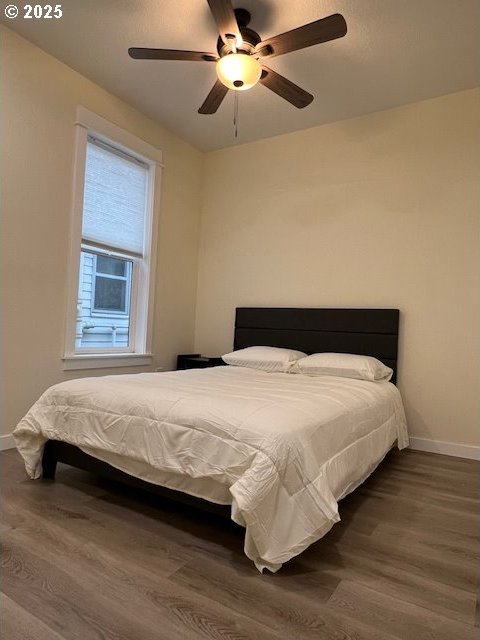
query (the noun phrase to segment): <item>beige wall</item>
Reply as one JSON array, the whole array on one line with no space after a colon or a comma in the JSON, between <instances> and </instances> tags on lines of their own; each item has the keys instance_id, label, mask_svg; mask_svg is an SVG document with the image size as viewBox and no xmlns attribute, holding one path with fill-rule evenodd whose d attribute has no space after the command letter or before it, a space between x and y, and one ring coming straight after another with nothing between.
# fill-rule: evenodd
<instances>
[{"instance_id":1,"label":"beige wall","mask_svg":"<svg viewBox=\"0 0 480 640\"><path fill-rule=\"evenodd\" d=\"M164 152L165 169L163 174L159 237L154 336L155 365L172 366L175 353L191 350L193 342L201 168L204 155L143 115L6 28L2 27L2 180L2 334L2 408L1 433L9 433L22 415L47 387L66 378L110 373L104 370L63 373L61 358L64 346L64 318L66 291L66 269L71 201L74 142L74 126L76 107L80 104L156 146ZM136 372L138 368L121 368L113 373Z\"/></svg>"},{"instance_id":2,"label":"beige wall","mask_svg":"<svg viewBox=\"0 0 480 640\"><path fill-rule=\"evenodd\" d=\"M356 119L331 124L208 154L205 165L195 348L211 356L231 349L235 306L399 307L402 313L399 370L399 384L405 400L411 434L417 437L478 445L478 283L478 151L479 147L478 94L474 89Z\"/></svg>"},{"instance_id":3,"label":"beige wall","mask_svg":"<svg viewBox=\"0 0 480 640\"><path fill-rule=\"evenodd\" d=\"M159 236L154 333L155 366L171 367L176 353L192 349L195 328L195 348L210 355L231 349L234 308L239 305L400 307L402 314L399 377L413 436L469 444L477 444L478 410L475 393L478 388L478 194L478 92L467 91L392 110L207 154L202 172L203 155L137 111L2 26L2 214L2 369L3 403L0 433L8 433L46 386L83 372L63 373L60 357L63 351L66 269L71 193L75 110L79 103L163 150L165 163ZM195 310L199 209L202 202L196 321ZM138 371L131 368L114 370L118 373ZM83 375L109 373L100 369Z\"/></svg>"}]
</instances>

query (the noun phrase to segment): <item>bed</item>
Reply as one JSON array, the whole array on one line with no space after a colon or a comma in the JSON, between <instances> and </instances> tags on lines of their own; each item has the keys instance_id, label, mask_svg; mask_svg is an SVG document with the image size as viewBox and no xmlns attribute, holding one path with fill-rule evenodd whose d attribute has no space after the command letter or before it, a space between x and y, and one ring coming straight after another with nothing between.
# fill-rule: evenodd
<instances>
[{"instance_id":1,"label":"bed","mask_svg":"<svg viewBox=\"0 0 480 640\"><path fill-rule=\"evenodd\" d=\"M259 570L275 571L326 533L339 520L338 502L368 477L392 446L407 447L408 440L401 396L392 382L379 383L332 376L313 377L288 373L270 373L242 367L222 366L208 369L85 378L62 383L47 390L19 424L13 434L30 478L54 478L56 462L63 462L166 495L175 495L185 501L200 499L213 510L228 510L232 519L245 528L245 552ZM393 370L392 381L396 381L399 315L396 309L321 309L243 308L236 309L234 350L257 345L294 349L308 353L326 352L363 354L377 358Z\"/></svg>"}]
</instances>

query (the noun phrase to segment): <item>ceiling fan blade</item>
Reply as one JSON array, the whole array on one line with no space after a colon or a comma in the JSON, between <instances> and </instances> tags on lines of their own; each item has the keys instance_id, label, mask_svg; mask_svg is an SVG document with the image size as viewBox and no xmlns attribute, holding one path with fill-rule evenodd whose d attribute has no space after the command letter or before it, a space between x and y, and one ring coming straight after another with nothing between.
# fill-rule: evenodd
<instances>
[{"instance_id":1,"label":"ceiling fan blade","mask_svg":"<svg viewBox=\"0 0 480 640\"><path fill-rule=\"evenodd\" d=\"M306 91L295 84L286 78L272 70L262 65L263 72L260 81L260 83L298 108L303 108L307 106L313 101L314 97Z\"/></svg>"},{"instance_id":2,"label":"ceiling fan blade","mask_svg":"<svg viewBox=\"0 0 480 640\"><path fill-rule=\"evenodd\" d=\"M226 86L221 83L220 80L217 80L204 102L197 112L200 114L215 114L219 107L229 90Z\"/></svg>"},{"instance_id":3,"label":"ceiling fan blade","mask_svg":"<svg viewBox=\"0 0 480 640\"><path fill-rule=\"evenodd\" d=\"M347 32L347 26L345 20L341 14L334 14L325 18L321 19L284 33L270 38L259 43L256 47L255 51L261 56L276 56L298 50L345 36Z\"/></svg>"},{"instance_id":4,"label":"ceiling fan blade","mask_svg":"<svg viewBox=\"0 0 480 640\"><path fill-rule=\"evenodd\" d=\"M128 51L130 57L135 59L154 60L169 60L192 61L216 61L219 57L211 53L177 50L149 48L129 48Z\"/></svg>"},{"instance_id":5,"label":"ceiling fan blade","mask_svg":"<svg viewBox=\"0 0 480 640\"><path fill-rule=\"evenodd\" d=\"M217 25L218 30L222 39L225 44L229 44L229 38L226 36L233 36L236 40L237 46L242 42L242 38L232 4L230 0L207 0L212 14Z\"/></svg>"}]
</instances>

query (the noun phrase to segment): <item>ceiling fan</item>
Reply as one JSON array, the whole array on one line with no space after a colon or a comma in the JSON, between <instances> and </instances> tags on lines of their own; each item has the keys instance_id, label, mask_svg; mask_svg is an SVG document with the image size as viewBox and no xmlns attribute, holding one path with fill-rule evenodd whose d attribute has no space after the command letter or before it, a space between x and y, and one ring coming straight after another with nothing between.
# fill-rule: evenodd
<instances>
[{"instance_id":1,"label":"ceiling fan","mask_svg":"<svg viewBox=\"0 0 480 640\"><path fill-rule=\"evenodd\" d=\"M220 34L217 43L217 54L193 51L147 48L129 48L128 53L133 59L199 61L216 62L216 70L218 78L198 112L202 114L212 114L216 112L229 90L244 90L249 89L259 82L266 87L298 108L304 108L314 100L312 95L289 80L266 66L263 60L342 37L347 33L347 25L342 15L334 14L262 41L258 33L247 27L251 19L250 13L244 9L234 9L230 0L207 0Z\"/></svg>"}]
</instances>

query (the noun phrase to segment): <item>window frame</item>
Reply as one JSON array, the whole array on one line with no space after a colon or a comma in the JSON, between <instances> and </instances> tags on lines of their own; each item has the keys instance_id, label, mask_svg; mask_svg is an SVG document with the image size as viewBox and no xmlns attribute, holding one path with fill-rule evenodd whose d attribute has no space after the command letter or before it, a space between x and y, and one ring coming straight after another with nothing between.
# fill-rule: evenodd
<instances>
[{"instance_id":1,"label":"window frame","mask_svg":"<svg viewBox=\"0 0 480 640\"><path fill-rule=\"evenodd\" d=\"M151 364L153 357L151 350L157 239L162 167L162 152L148 143L79 105L75 125L75 146L70 245L68 265L68 287L64 353L63 357L64 369L108 368L116 366L135 366ZM148 175L147 201L144 234L144 248L142 257L127 251L115 249L82 239L83 207L87 145L89 137L93 137L106 145L147 165ZM78 292L82 249L95 254L127 259L133 261L129 319L129 347L98 348L76 348Z\"/></svg>"}]
</instances>

